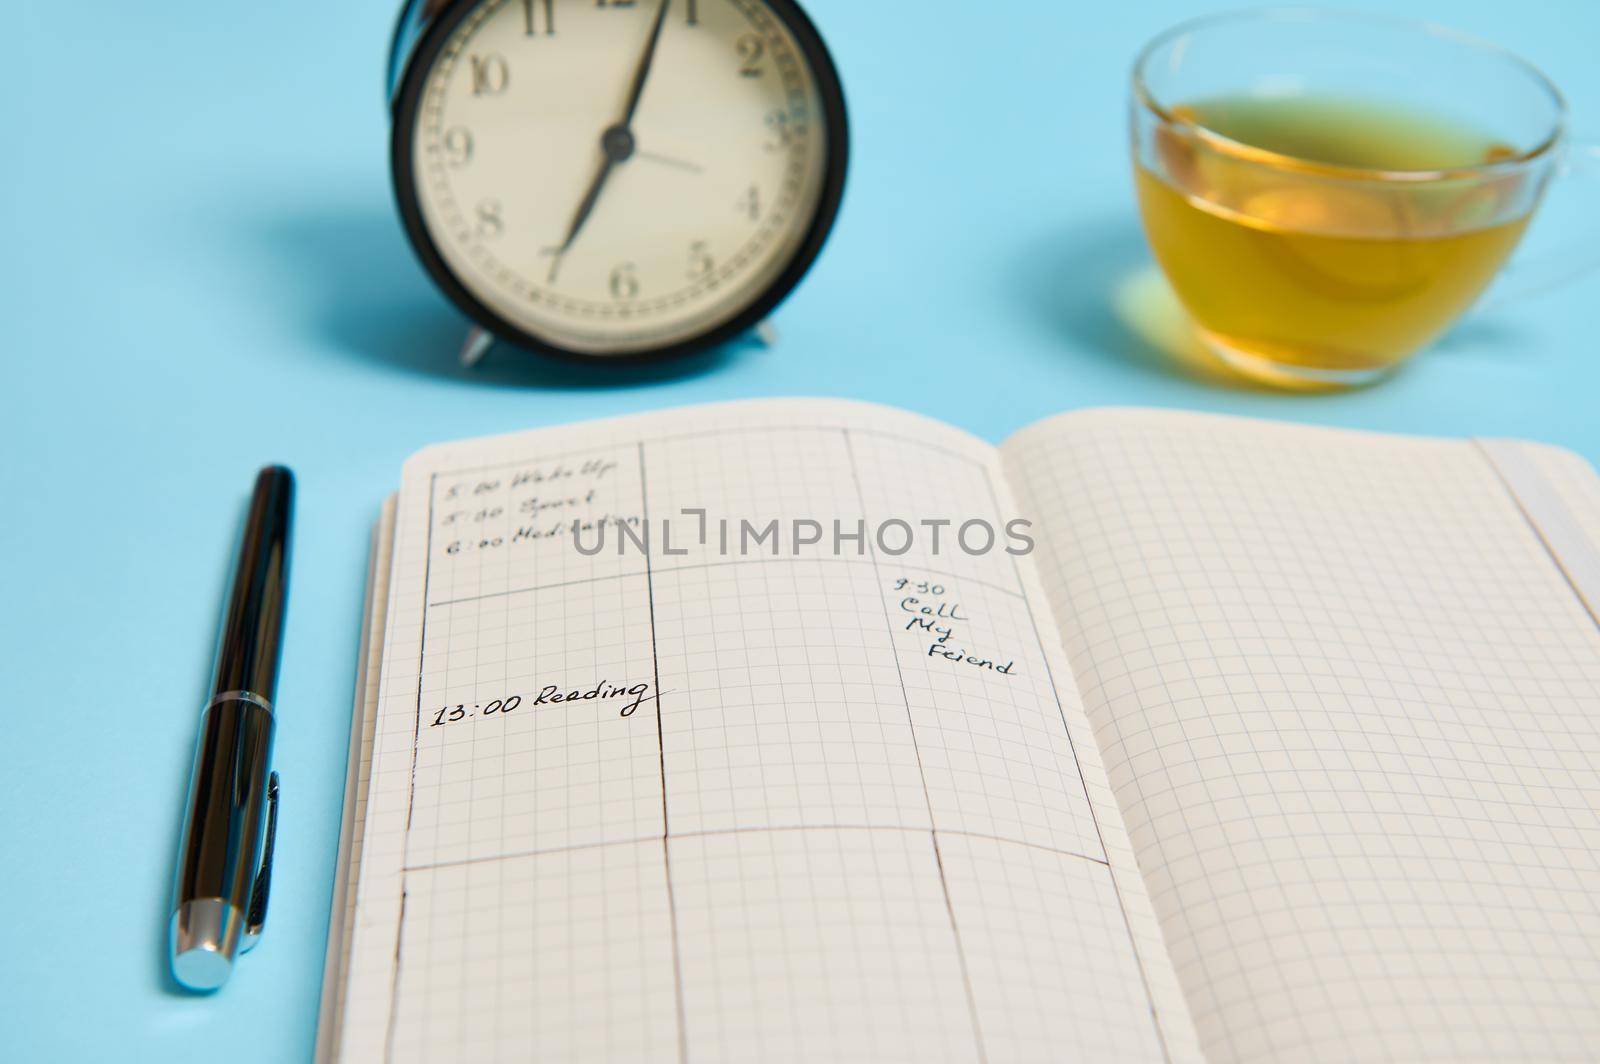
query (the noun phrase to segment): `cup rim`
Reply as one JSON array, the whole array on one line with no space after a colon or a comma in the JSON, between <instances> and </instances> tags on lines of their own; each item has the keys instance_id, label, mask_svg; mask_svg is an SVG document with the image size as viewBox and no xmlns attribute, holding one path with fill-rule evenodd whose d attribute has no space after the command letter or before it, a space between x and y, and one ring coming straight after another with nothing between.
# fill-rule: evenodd
<instances>
[{"instance_id":1,"label":"cup rim","mask_svg":"<svg viewBox=\"0 0 1600 1064\"><path fill-rule=\"evenodd\" d=\"M1132 84L1135 101L1166 124L1187 128L1202 141L1222 153L1282 169L1343 179L1424 182L1479 177L1516 170L1551 153L1566 133L1567 103L1560 90L1538 66L1502 45L1437 23L1390 14L1310 6L1278 6L1220 12L1185 20L1162 31L1142 47L1133 63ZM1158 50L1184 35L1236 22L1275 21L1341 21L1382 25L1394 29L1406 29L1435 37L1505 61L1525 72L1550 98L1556 113L1547 135L1528 151L1470 166L1420 170L1365 168L1326 163L1267 149L1231 138L1196 121L1176 114L1157 100L1147 84L1146 71Z\"/></svg>"}]
</instances>

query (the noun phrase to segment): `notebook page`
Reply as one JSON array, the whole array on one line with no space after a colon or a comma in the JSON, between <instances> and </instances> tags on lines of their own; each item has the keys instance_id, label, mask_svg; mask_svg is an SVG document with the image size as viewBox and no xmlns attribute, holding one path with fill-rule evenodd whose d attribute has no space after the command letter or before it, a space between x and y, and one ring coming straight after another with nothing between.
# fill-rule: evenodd
<instances>
[{"instance_id":1,"label":"notebook page","mask_svg":"<svg viewBox=\"0 0 1600 1064\"><path fill-rule=\"evenodd\" d=\"M357 877L359 873L364 832L367 791L370 775L393 543L396 500L392 495L384 504L373 531L367 586L367 599L360 644L340 844L336 862L315 1056L319 1064L332 1060L338 1043L354 922Z\"/></svg>"},{"instance_id":2,"label":"notebook page","mask_svg":"<svg viewBox=\"0 0 1600 1064\"><path fill-rule=\"evenodd\" d=\"M878 543L794 545L793 519L851 530L858 522L1012 516L993 449L936 423L856 403L764 402L701 408L433 448L408 463L400 506L341 1060L916 1060L1197 1059L1172 970L1153 945L1159 938L1076 700L1028 567L1010 554L883 550ZM784 522L780 549L738 550L739 522ZM650 550L616 549L621 529L651 528ZM576 548L603 526L615 537L591 557ZM735 543L724 551L717 522L733 519Z\"/></svg>"},{"instance_id":3,"label":"notebook page","mask_svg":"<svg viewBox=\"0 0 1600 1064\"><path fill-rule=\"evenodd\" d=\"M1556 448L1515 440L1479 439L1473 440L1490 464L1593 619L1600 625L1600 551L1594 548L1600 541L1600 480L1579 456Z\"/></svg>"},{"instance_id":4,"label":"notebook page","mask_svg":"<svg viewBox=\"0 0 1600 1064\"><path fill-rule=\"evenodd\" d=\"M1038 555L1094 729L1208 1060L1589 1060L1600 1041L1600 631L1481 450L1474 443L1408 439L1178 414L1112 411L1067 415L1026 431L1003 448L1013 484L1051 533Z\"/></svg>"},{"instance_id":5,"label":"notebook page","mask_svg":"<svg viewBox=\"0 0 1600 1064\"><path fill-rule=\"evenodd\" d=\"M1596 477L1594 468L1580 456L1560 448L1522 441L1520 445L1545 482L1559 498L1568 517L1576 523L1591 544L1600 544L1600 477Z\"/></svg>"}]
</instances>

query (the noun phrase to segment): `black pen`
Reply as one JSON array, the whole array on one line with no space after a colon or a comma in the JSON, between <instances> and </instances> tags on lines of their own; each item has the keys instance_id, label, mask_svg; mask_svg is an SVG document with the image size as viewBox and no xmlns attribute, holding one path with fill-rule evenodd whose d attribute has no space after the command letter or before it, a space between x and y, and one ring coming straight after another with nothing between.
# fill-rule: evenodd
<instances>
[{"instance_id":1,"label":"black pen","mask_svg":"<svg viewBox=\"0 0 1600 1064\"><path fill-rule=\"evenodd\" d=\"M263 469L257 478L221 630L211 697L203 710L185 814L169 936L173 974L182 985L197 990L215 990L228 979L236 955L256 945L264 923L278 805L278 777L269 769L275 722L275 693L286 604L294 482L289 470L276 466Z\"/></svg>"}]
</instances>

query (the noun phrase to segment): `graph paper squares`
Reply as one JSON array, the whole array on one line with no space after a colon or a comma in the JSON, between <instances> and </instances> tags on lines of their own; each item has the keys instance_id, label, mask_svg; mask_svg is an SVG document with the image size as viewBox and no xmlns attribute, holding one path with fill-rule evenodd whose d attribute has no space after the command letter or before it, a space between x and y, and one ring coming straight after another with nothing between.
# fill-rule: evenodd
<instances>
[{"instance_id":1,"label":"graph paper squares","mask_svg":"<svg viewBox=\"0 0 1600 1064\"><path fill-rule=\"evenodd\" d=\"M1207 1053L1216 1060L1583 1059L1600 1039L1600 678L1600 641L1593 623L1487 461L1468 443L1406 441L1208 420L1159 421L1152 415L1088 416L1033 430L1014 450L1011 473L1051 531L1039 558L1142 870Z\"/></svg>"},{"instance_id":2,"label":"graph paper squares","mask_svg":"<svg viewBox=\"0 0 1600 1064\"><path fill-rule=\"evenodd\" d=\"M692 1038L697 1059L774 1058L810 1045L813 1059L848 1059L865 1043L908 1059L972 1059L985 1051L960 923L971 921L974 954L995 969L1030 936L1018 920L1059 920L1067 939L1090 927L1123 956L1119 977L1094 984L1146 1033L1129 1043L1135 1057L1154 1044L1154 1028L1121 911L1014 559L881 554L729 557L705 544L584 564L570 544L549 535L517 537L532 478L603 469L583 495L627 523L712 500L731 513L874 522L916 499L900 485L920 477L948 485L921 512L978 508L1001 527L989 462L915 438L771 426L546 455L484 456L470 468L429 469L430 520L401 538L414 559L421 530L429 566L421 618L394 611L401 646L413 619L417 673L401 886L403 896L385 1052L482 1059L591 1053L598 1059L675 1059ZM536 995L578 951L628 986L645 1018L617 1026L606 1046L583 1042L616 1019L550 991L555 1009L518 1009L501 993L469 1001L473 974L494 971ZM961 620L950 636L1008 668L984 677L928 655L929 632L911 625L894 581L933 582ZM1056 867L990 910L996 846L1082 867L1073 881ZM528 706L547 678L561 688L647 684L649 697L626 718L607 700ZM761 988L786 994L767 1024L726 1004ZM996 1045L1042 1054L1037 1031L1010 1040L1008 1012L992 1012ZM591 915L600 902L615 909L617 938L605 939ZM773 943L812 935L813 949L790 956ZM391 681L390 705L406 695Z\"/></svg>"}]
</instances>

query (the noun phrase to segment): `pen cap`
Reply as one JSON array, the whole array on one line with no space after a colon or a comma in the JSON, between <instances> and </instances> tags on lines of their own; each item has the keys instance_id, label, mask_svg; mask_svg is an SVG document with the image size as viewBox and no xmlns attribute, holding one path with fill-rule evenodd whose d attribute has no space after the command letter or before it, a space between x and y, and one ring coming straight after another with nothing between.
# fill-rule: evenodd
<instances>
[{"instance_id":1,"label":"pen cap","mask_svg":"<svg viewBox=\"0 0 1600 1064\"><path fill-rule=\"evenodd\" d=\"M270 847L268 828L276 801L275 777L269 768L275 728L273 714L260 703L238 698L219 699L203 713L193 766L181 842L170 930L173 974L192 989L214 989L226 979L236 955L253 944L250 922L258 894L265 892L264 858Z\"/></svg>"},{"instance_id":2,"label":"pen cap","mask_svg":"<svg viewBox=\"0 0 1600 1064\"><path fill-rule=\"evenodd\" d=\"M227 981L241 940L244 916L237 908L219 898L204 898L181 903L171 918L170 937L173 975L182 985L192 990L216 990Z\"/></svg>"},{"instance_id":3,"label":"pen cap","mask_svg":"<svg viewBox=\"0 0 1600 1064\"><path fill-rule=\"evenodd\" d=\"M270 702L274 698L287 597L290 543L294 489L293 474L279 465L261 469L255 484L222 626L213 693L248 692Z\"/></svg>"}]
</instances>

